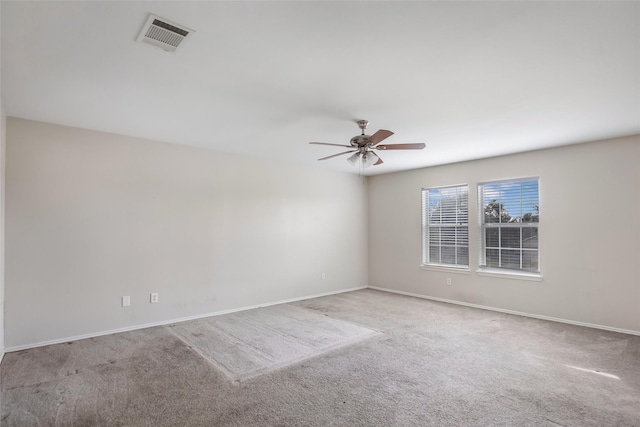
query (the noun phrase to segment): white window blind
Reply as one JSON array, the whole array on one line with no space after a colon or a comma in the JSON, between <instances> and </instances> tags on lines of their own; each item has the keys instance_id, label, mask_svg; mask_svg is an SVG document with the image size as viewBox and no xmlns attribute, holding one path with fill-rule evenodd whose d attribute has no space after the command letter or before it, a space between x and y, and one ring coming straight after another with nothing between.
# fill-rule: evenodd
<instances>
[{"instance_id":1,"label":"white window blind","mask_svg":"<svg viewBox=\"0 0 640 427\"><path fill-rule=\"evenodd\" d=\"M537 178L521 180L487 183L478 185L478 196L481 233L480 246L480 268L497 268L539 273L539 246L538 242L539 212L539 184Z\"/></svg>"},{"instance_id":2,"label":"white window blind","mask_svg":"<svg viewBox=\"0 0 640 427\"><path fill-rule=\"evenodd\" d=\"M468 247L468 185L422 189L422 212L423 264L452 267L468 267L469 252Z\"/></svg>"}]
</instances>

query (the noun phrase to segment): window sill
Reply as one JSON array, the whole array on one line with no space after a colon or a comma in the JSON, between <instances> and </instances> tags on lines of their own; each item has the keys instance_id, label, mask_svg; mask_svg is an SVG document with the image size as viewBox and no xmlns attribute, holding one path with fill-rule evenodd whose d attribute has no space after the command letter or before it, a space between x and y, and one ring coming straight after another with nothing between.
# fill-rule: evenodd
<instances>
[{"instance_id":1,"label":"window sill","mask_svg":"<svg viewBox=\"0 0 640 427\"><path fill-rule=\"evenodd\" d=\"M460 274L470 274L470 271L468 267L453 267L436 265L422 264L420 267L421 270L435 271L448 272Z\"/></svg>"},{"instance_id":2,"label":"window sill","mask_svg":"<svg viewBox=\"0 0 640 427\"><path fill-rule=\"evenodd\" d=\"M512 271L503 271L495 269L480 269L476 270L476 274L480 276L484 276L505 278L522 280L535 281L543 281L543 276L537 273L524 273Z\"/></svg>"}]
</instances>

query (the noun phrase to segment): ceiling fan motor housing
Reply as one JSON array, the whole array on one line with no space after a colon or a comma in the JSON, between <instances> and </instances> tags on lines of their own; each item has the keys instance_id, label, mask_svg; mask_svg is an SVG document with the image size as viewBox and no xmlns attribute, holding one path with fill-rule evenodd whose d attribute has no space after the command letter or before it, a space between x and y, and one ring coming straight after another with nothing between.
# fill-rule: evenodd
<instances>
[{"instance_id":1,"label":"ceiling fan motor housing","mask_svg":"<svg viewBox=\"0 0 640 427\"><path fill-rule=\"evenodd\" d=\"M352 146L361 148L362 147L366 146L369 140L370 136L371 135L358 135L351 138L350 143Z\"/></svg>"}]
</instances>

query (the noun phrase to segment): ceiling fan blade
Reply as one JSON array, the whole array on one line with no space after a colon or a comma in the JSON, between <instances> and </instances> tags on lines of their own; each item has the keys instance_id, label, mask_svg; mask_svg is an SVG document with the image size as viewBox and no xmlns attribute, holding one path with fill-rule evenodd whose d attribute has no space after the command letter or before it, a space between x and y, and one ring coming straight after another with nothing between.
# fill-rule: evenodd
<instances>
[{"instance_id":1,"label":"ceiling fan blade","mask_svg":"<svg viewBox=\"0 0 640 427\"><path fill-rule=\"evenodd\" d=\"M331 158L346 154L355 152L358 150L351 150L349 151L348 151L332 155L318 159L319 161L322 160L330 159Z\"/></svg>"},{"instance_id":2,"label":"ceiling fan blade","mask_svg":"<svg viewBox=\"0 0 640 427\"><path fill-rule=\"evenodd\" d=\"M337 144L332 143L314 142L310 142L309 144L323 145L334 146L345 147L349 148L353 147L351 145Z\"/></svg>"},{"instance_id":3,"label":"ceiling fan blade","mask_svg":"<svg viewBox=\"0 0 640 427\"><path fill-rule=\"evenodd\" d=\"M369 137L368 142L371 146L374 146L382 141L387 138L394 134L393 132L386 130L381 129Z\"/></svg>"},{"instance_id":4,"label":"ceiling fan blade","mask_svg":"<svg viewBox=\"0 0 640 427\"><path fill-rule=\"evenodd\" d=\"M382 159L378 156L378 160L375 164L374 162L374 167L375 165L379 165L383 163L384 163Z\"/></svg>"},{"instance_id":5,"label":"ceiling fan blade","mask_svg":"<svg viewBox=\"0 0 640 427\"><path fill-rule=\"evenodd\" d=\"M381 145L377 147L376 148L380 150L399 150L424 149L426 145L423 143L409 143L407 144L397 144L385 145Z\"/></svg>"}]
</instances>

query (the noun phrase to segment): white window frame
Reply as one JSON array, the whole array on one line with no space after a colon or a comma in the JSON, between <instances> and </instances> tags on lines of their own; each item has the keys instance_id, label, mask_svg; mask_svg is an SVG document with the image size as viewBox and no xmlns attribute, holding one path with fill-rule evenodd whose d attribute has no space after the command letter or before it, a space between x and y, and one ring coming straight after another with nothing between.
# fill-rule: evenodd
<instances>
[{"instance_id":1,"label":"white window frame","mask_svg":"<svg viewBox=\"0 0 640 427\"><path fill-rule=\"evenodd\" d=\"M493 181L478 183L478 208L479 230L479 268L477 272L480 275L503 276L533 280L541 280L540 259L540 246L539 242L540 232L540 218L539 214L540 198L540 181L539 177L522 178ZM485 201L485 186L496 185L516 184L531 181L537 181L537 193L538 219L536 222L494 223L485 223L485 215L484 208L489 198ZM520 268L514 268L498 266L488 266L486 258L487 249L486 244L486 229L497 229L501 231L503 229L513 228L520 229L520 248L502 247L501 236L499 234L497 247L490 247L489 249L498 250L499 264L501 264L502 249L514 250L517 249L520 255ZM537 228L537 248L527 248L523 246L522 230L528 228ZM534 271L522 268L523 258L524 252L536 252L537 257L536 262L538 268ZM520 198L520 204L522 204L522 192ZM504 200L497 200L501 204Z\"/></svg>"},{"instance_id":2,"label":"white window frame","mask_svg":"<svg viewBox=\"0 0 640 427\"><path fill-rule=\"evenodd\" d=\"M453 185L425 188L422 189L422 262L421 267L428 269L433 268L453 269L463 271L469 271L469 233L468 184ZM455 222L440 223L433 223L429 221L430 215L430 192L437 190L451 190L452 188L456 193L460 190L466 192L466 212L464 214L459 214L459 207L458 200L456 200L456 214ZM438 262L434 262L430 258L430 229L434 227L439 228L455 228L454 240L453 245L443 245L442 238L442 233L438 233L438 247L446 246L454 248L455 260L455 264L442 263L442 256ZM458 249L466 247L467 255L466 264L462 263L458 263ZM466 244L460 243L461 239L463 243L466 239ZM457 193L455 197L460 197Z\"/></svg>"}]
</instances>

